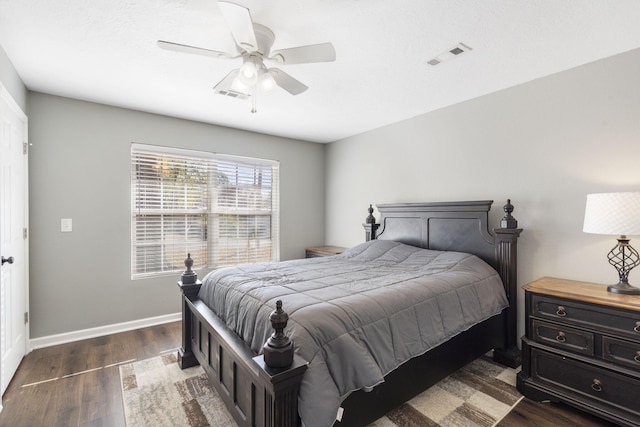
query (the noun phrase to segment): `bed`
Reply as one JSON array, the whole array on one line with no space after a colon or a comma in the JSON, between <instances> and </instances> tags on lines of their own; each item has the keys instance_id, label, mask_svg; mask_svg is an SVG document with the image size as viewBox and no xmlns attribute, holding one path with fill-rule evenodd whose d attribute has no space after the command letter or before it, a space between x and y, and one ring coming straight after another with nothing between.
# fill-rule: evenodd
<instances>
[{"instance_id":1,"label":"bed","mask_svg":"<svg viewBox=\"0 0 640 427\"><path fill-rule=\"evenodd\" d=\"M390 204L377 205L381 222L376 222L371 209L364 225L366 242L334 257L220 269L208 275L204 288L189 266L178 285L182 291L183 337L178 359L182 369L200 363L239 426L297 426L302 420L305 426L366 425L491 349L496 361L515 368L520 362L516 333L517 239L521 231L512 215L513 207L508 201L500 228L488 229L488 214L493 201ZM283 301L283 309L291 312L287 331L292 336L296 350L292 364L285 368L271 368L258 353L270 332L269 312L275 308L275 299ZM490 301L483 297L497 286L502 296ZM423 275L435 277L438 285L424 286ZM453 290L453 277L462 277L466 282ZM421 334L435 324L435 338ZM358 301L368 301L366 310L358 312ZM351 361L351 365L334 361L336 355ZM372 318L374 312L386 313L388 318ZM433 320L436 311L444 312L444 319ZM444 289L443 295L430 293L438 286ZM386 342L391 349L387 355L382 349ZM335 323L346 330L334 332ZM304 313L310 314L310 321L304 323ZM467 303L460 296L472 295ZM454 305L444 305L448 298Z\"/></svg>"}]
</instances>

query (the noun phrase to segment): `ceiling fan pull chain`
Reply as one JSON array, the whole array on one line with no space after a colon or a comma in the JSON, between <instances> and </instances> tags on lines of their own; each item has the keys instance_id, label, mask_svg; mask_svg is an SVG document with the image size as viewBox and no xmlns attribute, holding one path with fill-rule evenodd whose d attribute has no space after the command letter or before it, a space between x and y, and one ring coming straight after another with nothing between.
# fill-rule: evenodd
<instances>
[{"instance_id":1,"label":"ceiling fan pull chain","mask_svg":"<svg viewBox=\"0 0 640 427\"><path fill-rule=\"evenodd\" d=\"M257 93L258 91L256 85L253 85L251 90L252 92L251 96L252 100L252 106L251 113L257 113Z\"/></svg>"}]
</instances>

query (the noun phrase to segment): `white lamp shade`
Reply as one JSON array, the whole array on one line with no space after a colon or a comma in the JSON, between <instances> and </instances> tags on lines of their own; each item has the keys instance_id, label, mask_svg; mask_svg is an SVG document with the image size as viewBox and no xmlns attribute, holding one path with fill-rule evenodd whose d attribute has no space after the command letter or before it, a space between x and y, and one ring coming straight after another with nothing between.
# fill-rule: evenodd
<instances>
[{"instance_id":1,"label":"white lamp shade","mask_svg":"<svg viewBox=\"0 0 640 427\"><path fill-rule=\"evenodd\" d=\"M618 193L606 193L588 194L587 197L583 230L584 232L597 234L620 235L640 235L640 192L622 192Z\"/></svg>"}]
</instances>

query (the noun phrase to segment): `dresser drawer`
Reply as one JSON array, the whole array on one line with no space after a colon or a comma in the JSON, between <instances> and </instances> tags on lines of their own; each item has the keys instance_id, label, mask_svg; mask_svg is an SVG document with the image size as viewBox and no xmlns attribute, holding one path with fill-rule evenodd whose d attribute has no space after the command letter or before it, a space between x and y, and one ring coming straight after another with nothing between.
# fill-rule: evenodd
<instances>
[{"instance_id":1,"label":"dresser drawer","mask_svg":"<svg viewBox=\"0 0 640 427\"><path fill-rule=\"evenodd\" d=\"M636 312L610 309L602 306L594 306L560 298L556 298L543 295L534 294L532 297L531 315L534 316L590 328L596 328L600 330L607 330L634 339L640 340L640 315Z\"/></svg>"},{"instance_id":2,"label":"dresser drawer","mask_svg":"<svg viewBox=\"0 0 640 427\"><path fill-rule=\"evenodd\" d=\"M536 348L531 348L531 376L541 383L545 383L548 387L584 397L587 397L595 402L611 405L632 413L640 418L640 379L630 377L592 365L544 351Z\"/></svg>"},{"instance_id":3,"label":"dresser drawer","mask_svg":"<svg viewBox=\"0 0 640 427\"><path fill-rule=\"evenodd\" d=\"M603 359L610 361L626 366L637 369L640 373L640 343L636 342L631 342L610 337L605 336L602 340L603 350Z\"/></svg>"},{"instance_id":4,"label":"dresser drawer","mask_svg":"<svg viewBox=\"0 0 640 427\"><path fill-rule=\"evenodd\" d=\"M594 356L594 335L593 333L572 328L565 325L550 323L534 319L532 322L532 340L558 348L590 356Z\"/></svg>"}]
</instances>

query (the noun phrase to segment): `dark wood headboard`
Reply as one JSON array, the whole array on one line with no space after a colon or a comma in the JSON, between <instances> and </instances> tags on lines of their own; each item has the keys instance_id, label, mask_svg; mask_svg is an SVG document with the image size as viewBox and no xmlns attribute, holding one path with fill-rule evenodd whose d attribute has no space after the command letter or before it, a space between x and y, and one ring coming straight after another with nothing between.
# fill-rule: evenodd
<instances>
[{"instance_id":1,"label":"dark wood headboard","mask_svg":"<svg viewBox=\"0 0 640 427\"><path fill-rule=\"evenodd\" d=\"M505 215L501 221L500 227L490 229L488 222L488 214L494 201L489 200L479 201L381 204L376 206L380 216L380 222L376 222L371 205L365 225L366 239L392 240L428 249L464 252L474 254L496 269L502 279L510 305L506 318L507 337L508 347L517 349L517 240L522 230L517 227L517 222L511 214L514 208L509 199L504 207Z\"/></svg>"},{"instance_id":2,"label":"dark wood headboard","mask_svg":"<svg viewBox=\"0 0 640 427\"><path fill-rule=\"evenodd\" d=\"M475 254L497 269L496 242L496 236L488 230L488 213L494 201L470 201L463 202L410 203L382 204L376 206L381 216L379 225L372 239L397 241L419 247L437 250L457 251Z\"/></svg>"}]
</instances>

